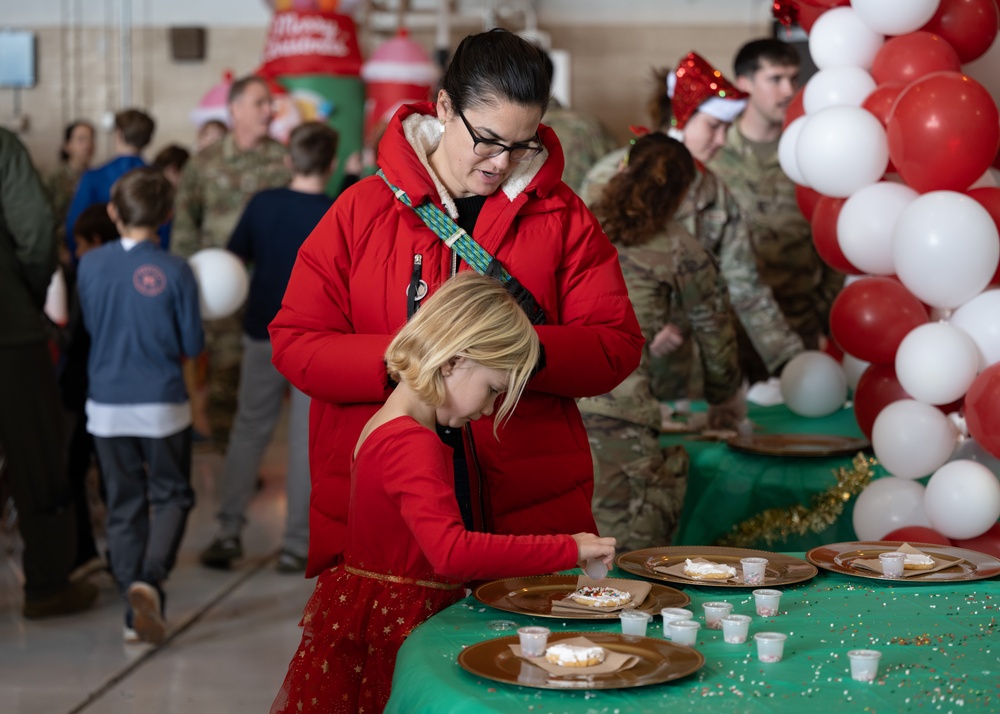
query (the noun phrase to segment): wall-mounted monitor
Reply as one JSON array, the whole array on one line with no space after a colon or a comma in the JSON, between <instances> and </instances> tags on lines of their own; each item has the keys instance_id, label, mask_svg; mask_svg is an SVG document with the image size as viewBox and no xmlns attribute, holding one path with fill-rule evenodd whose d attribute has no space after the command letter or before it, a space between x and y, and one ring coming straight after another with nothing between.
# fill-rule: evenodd
<instances>
[{"instance_id":1,"label":"wall-mounted monitor","mask_svg":"<svg viewBox=\"0 0 1000 714\"><path fill-rule=\"evenodd\" d=\"M35 46L36 38L34 32L21 30L0 29L0 87L30 88L36 85L36 53Z\"/></svg>"}]
</instances>

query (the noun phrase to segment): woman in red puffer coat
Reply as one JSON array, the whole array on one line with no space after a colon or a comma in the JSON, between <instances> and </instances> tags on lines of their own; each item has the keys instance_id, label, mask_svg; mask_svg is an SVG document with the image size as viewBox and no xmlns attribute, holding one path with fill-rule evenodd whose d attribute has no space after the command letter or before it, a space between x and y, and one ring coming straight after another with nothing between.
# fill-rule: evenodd
<instances>
[{"instance_id":1,"label":"woman in red puffer coat","mask_svg":"<svg viewBox=\"0 0 1000 714\"><path fill-rule=\"evenodd\" d=\"M365 179L341 195L301 248L280 312L270 326L275 366L290 382L313 398L310 416L311 530L308 577L338 563L344 546L350 485L349 460L363 426L390 394L382 356L394 332L402 325L425 293L432 292L456 271L471 269L389 187L401 189L415 206L430 200L452 217L529 292L545 315L537 329L545 359L512 417L494 438L492 418L483 418L459 430L439 429L442 439L456 448L456 497L469 528L504 534L596 532L591 509L593 470L588 441L574 398L607 393L637 367L643 343L614 249L587 207L561 180L563 156L556 136L539 122L551 92L541 50L504 29L468 36L456 51L435 103L408 105L397 111L379 145L379 164L384 176Z\"/></svg>"}]
</instances>

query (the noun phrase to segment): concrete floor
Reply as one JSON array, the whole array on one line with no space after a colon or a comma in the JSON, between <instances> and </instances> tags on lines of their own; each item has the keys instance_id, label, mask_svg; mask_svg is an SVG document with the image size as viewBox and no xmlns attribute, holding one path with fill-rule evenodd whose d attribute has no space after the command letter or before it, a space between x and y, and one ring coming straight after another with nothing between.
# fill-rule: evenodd
<instances>
[{"instance_id":1,"label":"concrete floor","mask_svg":"<svg viewBox=\"0 0 1000 714\"><path fill-rule=\"evenodd\" d=\"M193 479L198 500L190 518L175 571L166 585L170 638L160 647L122 643L123 607L110 576L104 573L90 579L102 590L95 608L80 615L29 622L21 616L19 540L6 530L0 530L0 712L7 714L112 714L141 712L149 714L267 712L301 636L297 623L314 584L300 575L277 574L273 568L285 513L284 478L287 453L283 422L260 470L264 486L252 504L242 543L247 556L228 572L209 570L199 565L197 555L214 534L215 488L222 466L222 456L209 449L195 452Z\"/></svg>"}]
</instances>

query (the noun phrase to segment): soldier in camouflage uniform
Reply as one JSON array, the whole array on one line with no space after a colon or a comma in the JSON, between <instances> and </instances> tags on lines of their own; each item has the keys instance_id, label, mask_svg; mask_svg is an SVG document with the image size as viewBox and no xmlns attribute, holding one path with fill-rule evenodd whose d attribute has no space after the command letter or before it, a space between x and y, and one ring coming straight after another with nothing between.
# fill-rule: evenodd
<instances>
[{"instance_id":1,"label":"soldier in camouflage uniform","mask_svg":"<svg viewBox=\"0 0 1000 714\"><path fill-rule=\"evenodd\" d=\"M804 349L802 341L787 323L770 290L760 278L749 225L736 200L722 181L704 166L725 142L725 130L745 105L744 96L723 78L714 76L708 63L692 52L681 61L686 70L678 81L676 72L661 70L655 74L656 89L649 104L649 111L657 127L681 140L699 163L700 171L675 217L716 260L727 285L732 306L739 321L738 337L743 337L744 352L751 350L761 357L768 373L774 373L789 360ZM681 313L670 318L676 329L671 343L675 349L668 360L653 360L654 392L661 400L701 395L691 343L683 338L691 332ZM581 195L590 206L600 196L604 186L616 172L628 149L622 148L604 157L589 171L581 189ZM675 91L681 99L672 102ZM749 358L741 356L741 362L750 362ZM717 95L725 91L726 99Z\"/></svg>"},{"instance_id":2,"label":"soldier in camouflage uniform","mask_svg":"<svg viewBox=\"0 0 1000 714\"><path fill-rule=\"evenodd\" d=\"M778 160L778 146L785 114L797 88L800 62L797 51L791 46L774 38L750 41L740 49L734 61L737 87L750 94L747 108L728 130L726 144L713 159L711 167L726 183L750 223L761 278L770 288L789 325L800 335L807 349L819 349L821 339L828 334L829 311L833 300L843 286L844 276L830 268L819 257L812 242L810 224L797 207L794 183L783 173ZM749 373L760 375L760 363L743 365Z\"/></svg>"},{"instance_id":3,"label":"soldier in camouflage uniform","mask_svg":"<svg viewBox=\"0 0 1000 714\"><path fill-rule=\"evenodd\" d=\"M82 175L89 167L94 155L94 128L89 122L79 120L69 123L64 132L64 141L60 150L60 163L44 178L44 185L50 197L56 222L56 235L61 257L67 252L65 222L67 213ZM69 262L75 259L69 256Z\"/></svg>"},{"instance_id":4,"label":"soldier in camouflage uniform","mask_svg":"<svg viewBox=\"0 0 1000 714\"><path fill-rule=\"evenodd\" d=\"M678 311L684 315L699 346L711 427L732 429L745 415L737 353L735 319L713 258L672 216L697 172L690 154L679 142L658 133L639 138L630 151L627 169L615 175L593 209L619 252L621 266L638 320L647 342L638 369L609 394L579 400L598 469L595 475L594 513L601 535L617 537L619 548L628 550L669 544L677 526L684 497L688 460L682 446L661 449L658 442L661 420L659 403L651 388L651 350L657 334Z\"/></svg>"},{"instance_id":5,"label":"soldier in camouflage uniform","mask_svg":"<svg viewBox=\"0 0 1000 714\"><path fill-rule=\"evenodd\" d=\"M586 173L596 161L615 148L616 142L605 127L595 118L563 106L553 97L541 122L554 130L562 147L565 162L562 180L575 191L579 192Z\"/></svg>"},{"instance_id":6,"label":"soldier in camouflage uniform","mask_svg":"<svg viewBox=\"0 0 1000 714\"><path fill-rule=\"evenodd\" d=\"M264 189L286 185L292 177L285 163L286 149L267 135L272 113L270 92L265 81L256 77L246 77L233 83L229 96L229 107L233 124L232 131L221 140L191 157L184 169L178 189L170 250L187 258L202 249L213 247L224 248L246 204L254 193ZM205 323L206 351L208 355L208 417L213 437L221 446L227 442L235 410L241 360L242 313Z\"/></svg>"}]
</instances>

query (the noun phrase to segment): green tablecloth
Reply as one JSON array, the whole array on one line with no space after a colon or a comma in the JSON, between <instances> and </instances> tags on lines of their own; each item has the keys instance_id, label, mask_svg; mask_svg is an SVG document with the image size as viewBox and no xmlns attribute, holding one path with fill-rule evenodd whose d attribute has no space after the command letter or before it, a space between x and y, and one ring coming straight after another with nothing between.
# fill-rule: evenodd
<instances>
[{"instance_id":1,"label":"green tablecloth","mask_svg":"<svg viewBox=\"0 0 1000 714\"><path fill-rule=\"evenodd\" d=\"M709 545L728 533L733 526L768 509L809 503L812 496L825 491L836 483L835 468L851 465L852 456L812 458L765 456L738 452L719 442L698 441L672 435L661 438L663 444L682 444L690 453L691 465L681 522L673 545ZM804 418L791 413L785 406L761 407L751 405L749 417L758 427L757 433L811 433L864 438L850 409L843 409L832 415L821 418ZM768 544L761 542L753 546L773 550L804 551L823 544L856 539L851 520L855 498L851 499L836 523L820 533L795 536ZM885 475L877 467L877 475Z\"/></svg>"},{"instance_id":2,"label":"green tablecloth","mask_svg":"<svg viewBox=\"0 0 1000 714\"><path fill-rule=\"evenodd\" d=\"M414 631L400 651L387 711L391 714L467 714L527 712L597 714L620 712L736 712L752 714L767 712L929 712L1000 712L1000 639L997 628L1000 583L997 579L939 586L889 584L823 572L807 583L782 588L781 615L771 618L756 617L750 590L686 587L695 616L703 622L701 603L719 599L734 604L734 613L753 615L748 644L724 644L720 631L701 629L696 648L707 658L704 667L691 676L669 683L633 689L575 692L534 689L485 680L467 673L455 661L462 648L493 637L511 634L487 629L490 620L509 619L520 625L542 624L556 631L619 631L617 622L595 624L521 616L494 610L469 597L435 616ZM851 681L846 653L853 648L875 648L883 653L878 680L869 684ZM751 635L762 630L788 634L784 660L770 665L758 662ZM662 621L656 616L646 634L661 637Z\"/></svg>"}]
</instances>

